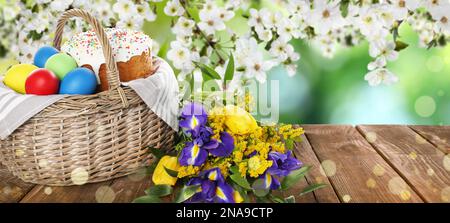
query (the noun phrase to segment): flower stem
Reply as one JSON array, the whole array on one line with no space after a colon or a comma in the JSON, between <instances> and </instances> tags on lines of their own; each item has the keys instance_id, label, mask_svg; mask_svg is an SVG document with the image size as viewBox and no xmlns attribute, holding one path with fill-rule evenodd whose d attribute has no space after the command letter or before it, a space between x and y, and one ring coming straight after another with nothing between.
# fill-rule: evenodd
<instances>
[{"instance_id":1,"label":"flower stem","mask_svg":"<svg viewBox=\"0 0 450 223\"><path fill-rule=\"evenodd\" d=\"M225 62L225 60L218 52L218 50L213 42L210 41L205 33L201 30L197 24L198 23L195 23L195 27L196 29L204 39L209 46L214 49L214 51L217 55L219 57L219 61L221 61ZM195 21L194 17L192 16L188 10L186 3L186 0L180 0L181 5L184 9L188 18L193 20Z\"/></svg>"}]
</instances>

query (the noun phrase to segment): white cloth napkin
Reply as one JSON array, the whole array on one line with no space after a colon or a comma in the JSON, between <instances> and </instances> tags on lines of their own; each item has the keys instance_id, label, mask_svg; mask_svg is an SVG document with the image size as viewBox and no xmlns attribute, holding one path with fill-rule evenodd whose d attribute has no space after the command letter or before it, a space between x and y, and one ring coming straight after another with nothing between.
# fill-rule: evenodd
<instances>
[{"instance_id":1,"label":"white cloth napkin","mask_svg":"<svg viewBox=\"0 0 450 223\"><path fill-rule=\"evenodd\" d=\"M178 93L179 89L177 80L173 71L169 64L161 58L156 58L159 68L154 74L144 79L139 79L121 84L132 88L138 94L151 110L176 131L178 131ZM0 139L4 140L19 127L35 115L50 105L67 96L68 95L53 95L47 96L25 95L17 93L4 85L0 76Z\"/></svg>"}]
</instances>

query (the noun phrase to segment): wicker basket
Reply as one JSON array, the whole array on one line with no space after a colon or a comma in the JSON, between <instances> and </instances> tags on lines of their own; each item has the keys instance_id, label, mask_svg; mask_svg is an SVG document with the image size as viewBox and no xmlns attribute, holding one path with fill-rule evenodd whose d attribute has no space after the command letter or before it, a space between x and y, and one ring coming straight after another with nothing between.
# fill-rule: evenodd
<instances>
[{"instance_id":1,"label":"wicker basket","mask_svg":"<svg viewBox=\"0 0 450 223\"><path fill-rule=\"evenodd\" d=\"M96 182L108 180L129 174L150 163L152 158L148 151L147 147L162 148L168 148L173 144L174 132L166 123L153 113L133 90L127 87L121 87L118 75L118 71L107 36L99 22L87 12L77 9L72 9L63 14L58 22L54 42L55 48L60 49L63 29L67 20L72 17L80 17L87 21L94 29L102 45L106 62L108 79L110 90L93 95L81 96L69 96L48 107L29 120L6 139L0 141L0 161L16 176L27 182L49 185L62 186Z\"/></svg>"}]
</instances>

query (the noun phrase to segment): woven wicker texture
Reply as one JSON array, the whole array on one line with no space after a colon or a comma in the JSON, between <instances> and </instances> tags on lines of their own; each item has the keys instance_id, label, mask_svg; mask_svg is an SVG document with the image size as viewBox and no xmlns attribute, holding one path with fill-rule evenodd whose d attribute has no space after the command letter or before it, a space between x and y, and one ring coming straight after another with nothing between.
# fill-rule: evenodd
<instances>
[{"instance_id":1,"label":"woven wicker texture","mask_svg":"<svg viewBox=\"0 0 450 223\"><path fill-rule=\"evenodd\" d=\"M61 42L64 25L69 18L80 17L87 21L94 29L102 45L107 67L107 72L110 89L94 95L80 96L69 96L48 107L29 120L6 139L0 141L0 161L16 176L27 182L46 185L63 186L78 184L80 180L72 180L88 176L82 183L98 182L108 180L129 174L146 165L151 164L152 158L147 147L162 148L170 148L174 140L174 132L166 123L153 113L135 92L129 88L120 86L117 66L111 52L111 48L106 35L99 22L87 12L77 9L72 9L62 14L57 26L54 42L54 46L59 49Z\"/></svg>"}]
</instances>

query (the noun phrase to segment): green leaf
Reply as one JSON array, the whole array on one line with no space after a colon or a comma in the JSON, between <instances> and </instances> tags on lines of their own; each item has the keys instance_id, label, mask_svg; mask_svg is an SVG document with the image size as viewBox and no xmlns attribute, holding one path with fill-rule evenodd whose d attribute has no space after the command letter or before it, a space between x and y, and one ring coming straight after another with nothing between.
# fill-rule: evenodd
<instances>
[{"instance_id":1,"label":"green leaf","mask_svg":"<svg viewBox=\"0 0 450 223\"><path fill-rule=\"evenodd\" d=\"M190 186L184 186L180 191L178 194L176 199L175 200L176 203L181 203L187 200L193 196L193 195L197 193L198 189L202 186L198 185L192 185Z\"/></svg>"},{"instance_id":2,"label":"green leaf","mask_svg":"<svg viewBox=\"0 0 450 223\"><path fill-rule=\"evenodd\" d=\"M285 203L295 203L295 197L291 195L291 196L288 197L284 199Z\"/></svg>"},{"instance_id":3,"label":"green leaf","mask_svg":"<svg viewBox=\"0 0 450 223\"><path fill-rule=\"evenodd\" d=\"M165 154L163 150L161 149L156 148L152 147L150 147L150 153L152 154L158 159L162 158Z\"/></svg>"},{"instance_id":4,"label":"green leaf","mask_svg":"<svg viewBox=\"0 0 450 223\"><path fill-rule=\"evenodd\" d=\"M147 195L145 196L144 196L137 198L134 200L133 199L133 203L162 203L162 200L160 198L156 196L151 196Z\"/></svg>"},{"instance_id":5,"label":"green leaf","mask_svg":"<svg viewBox=\"0 0 450 223\"><path fill-rule=\"evenodd\" d=\"M235 165L235 166L230 167L230 169L231 173L235 174L239 173L239 167Z\"/></svg>"},{"instance_id":6,"label":"green leaf","mask_svg":"<svg viewBox=\"0 0 450 223\"><path fill-rule=\"evenodd\" d=\"M265 183L263 179L258 179L254 181L252 185L253 191L253 192L255 195L256 196L262 198L260 197L265 197L270 191L271 190L265 187Z\"/></svg>"},{"instance_id":7,"label":"green leaf","mask_svg":"<svg viewBox=\"0 0 450 223\"><path fill-rule=\"evenodd\" d=\"M265 197L257 197L256 199L256 203L270 203L270 200Z\"/></svg>"},{"instance_id":8,"label":"green leaf","mask_svg":"<svg viewBox=\"0 0 450 223\"><path fill-rule=\"evenodd\" d=\"M305 188L300 194L300 196L302 196L309 193L319 189L323 188L327 186L327 184L314 184L312 185L311 185Z\"/></svg>"},{"instance_id":9,"label":"green leaf","mask_svg":"<svg viewBox=\"0 0 450 223\"><path fill-rule=\"evenodd\" d=\"M286 139L285 141L285 145L288 150L293 150L294 146L294 140L290 139Z\"/></svg>"},{"instance_id":10,"label":"green leaf","mask_svg":"<svg viewBox=\"0 0 450 223\"><path fill-rule=\"evenodd\" d=\"M234 59L234 58L233 54L230 54L229 59L229 61L226 69L224 78L226 84L229 80L230 82L233 78L235 70Z\"/></svg>"},{"instance_id":11,"label":"green leaf","mask_svg":"<svg viewBox=\"0 0 450 223\"><path fill-rule=\"evenodd\" d=\"M241 173L237 173L230 175L231 180L232 180L237 184L243 188L249 190L253 189L252 188L247 180L248 179L246 179L239 174Z\"/></svg>"},{"instance_id":12,"label":"green leaf","mask_svg":"<svg viewBox=\"0 0 450 223\"><path fill-rule=\"evenodd\" d=\"M395 40L395 51L400 51L408 47L410 45L401 41L397 40L396 42Z\"/></svg>"},{"instance_id":13,"label":"green leaf","mask_svg":"<svg viewBox=\"0 0 450 223\"><path fill-rule=\"evenodd\" d=\"M221 78L219 74L213 69L203 64L198 64L197 62L197 65L201 70L203 73L204 74L208 75L209 77L213 79L217 79L220 80Z\"/></svg>"},{"instance_id":14,"label":"green leaf","mask_svg":"<svg viewBox=\"0 0 450 223\"><path fill-rule=\"evenodd\" d=\"M292 172L287 176L284 178L281 184L281 189L284 190L288 189L289 188L295 184L301 179L305 176L306 173L310 170L311 166L305 166L301 168Z\"/></svg>"},{"instance_id":15,"label":"green leaf","mask_svg":"<svg viewBox=\"0 0 450 223\"><path fill-rule=\"evenodd\" d=\"M178 177L178 171L176 171L169 169L164 166L164 168L167 174L171 176L172 177Z\"/></svg>"},{"instance_id":16,"label":"green leaf","mask_svg":"<svg viewBox=\"0 0 450 223\"><path fill-rule=\"evenodd\" d=\"M276 203L285 203L285 200L278 196L274 195L271 194L270 197L271 200Z\"/></svg>"},{"instance_id":17,"label":"green leaf","mask_svg":"<svg viewBox=\"0 0 450 223\"><path fill-rule=\"evenodd\" d=\"M342 0L340 3L340 8L341 14L344 18L345 17L348 15L348 11L350 0Z\"/></svg>"},{"instance_id":18,"label":"green leaf","mask_svg":"<svg viewBox=\"0 0 450 223\"><path fill-rule=\"evenodd\" d=\"M163 197L171 194L172 192L172 187L169 185L155 185L155 186L148 188L150 189L145 190L145 193L150 196Z\"/></svg>"}]
</instances>

